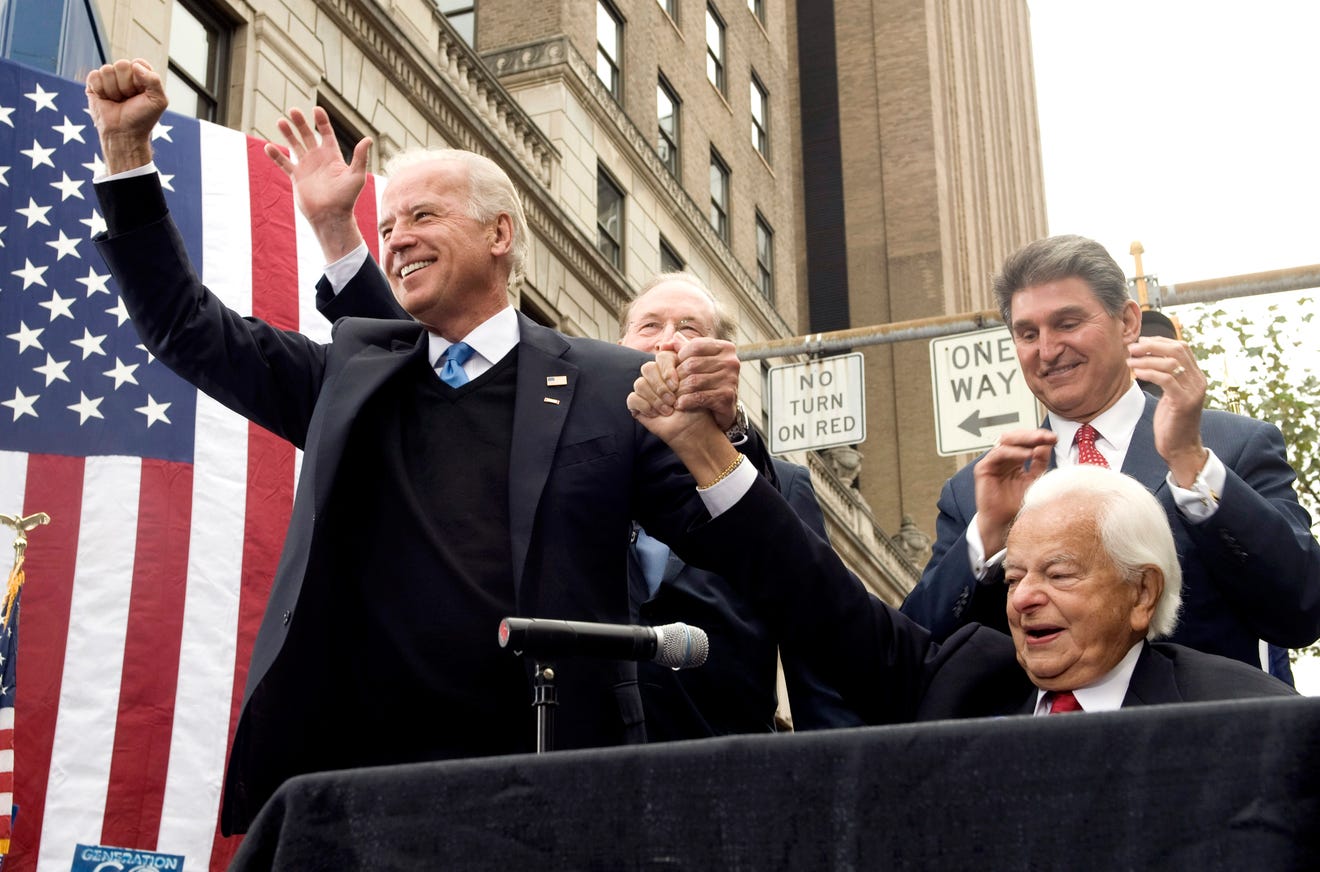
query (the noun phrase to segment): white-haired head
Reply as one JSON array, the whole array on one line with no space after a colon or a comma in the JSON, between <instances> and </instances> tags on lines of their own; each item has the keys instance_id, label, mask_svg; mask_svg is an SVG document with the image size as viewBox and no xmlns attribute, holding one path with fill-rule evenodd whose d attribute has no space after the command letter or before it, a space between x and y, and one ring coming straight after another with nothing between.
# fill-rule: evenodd
<instances>
[{"instance_id":1,"label":"white-haired head","mask_svg":"<svg viewBox=\"0 0 1320 872\"><path fill-rule=\"evenodd\" d=\"M466 214L480 224L490 224L502 213L509 215L513 230L510 263L509 286L514 288L524 275L529 243L529 229L519 194L508 174L489 158L467 150L447 148L412 149L398 153L385 163L384 172L387 178L404 168L432 161L447 161L459 163L465 167L468 186Z\"/></svg>"},{"instance_id":2,"label":"white-haired head","mask_svg":"<svg viewBox=\"0 0 1320 872\"><path fill-rule=\"evenodd\" d=\"M1042 510L1067 498L1075 505L1084 504L1093 516L1102 547L1124 579L1133 583L1139 581L1143 568L1152 566L1160 570L1164 579L1161 596L1153 611L1146 639L1153 640L1170 635L1176 627L1181 606L1181 587L1182 575L1174 540L1165 511L1157 499L1138 481L1115 470L1093 465L1073 465L1052 470L1044 474L1027 490L1019 515L1028 510Z\"/></svg>"}]
</instances>

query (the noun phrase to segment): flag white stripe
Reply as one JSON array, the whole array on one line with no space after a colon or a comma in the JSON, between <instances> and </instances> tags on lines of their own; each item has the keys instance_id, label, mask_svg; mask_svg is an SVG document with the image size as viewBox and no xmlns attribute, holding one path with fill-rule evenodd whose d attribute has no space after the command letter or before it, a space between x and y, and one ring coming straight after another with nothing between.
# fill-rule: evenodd
<instances>
[{"instance_id":1,"label":"flag white stripe","mask_svg":"<svg viewBox=\"0 0 1320 872\"><path fill-rule=\"evenodd\" d=\"M86 460L79 532L69 618L69 630L48 781L38 869L63 870L71 867L75 843L97 844L101 837L119 704L119 693L133 575L142 461L134 457L91 457ZM105 547L107 543L127 543L120 548Z\"/></svg>"},{"instance_id":2,"label":"flag white stripe","mask_svg":"<svg viewBox=\"0 0 1320 872\"><path fill-rule=\"evenodd\" d=\"M27 473L28 457L27 453L8 451L0 451L0 514L7 514L23 516L33 511L24 505ZM41 511L40 506L34 511Z\"/></svg>"},{"instance_id":3,"label":"flag white stripe","mask_svg":"<svg viewBox=\"0 0 1320 872\"><path fill-rule=\"evenodd\" d=\"M234 671L245 523L248 422L204 395L198 396L195 448L193 510L175 717L158 850L185 855L187 867L205 868L209 863L221 792ZM208 287L230 307L243 313L251 312L251 215L248 201L247 140L241 133L205 124L201 125L202 192L205 228L201 274Z\"/></svg>"}]
</instances>

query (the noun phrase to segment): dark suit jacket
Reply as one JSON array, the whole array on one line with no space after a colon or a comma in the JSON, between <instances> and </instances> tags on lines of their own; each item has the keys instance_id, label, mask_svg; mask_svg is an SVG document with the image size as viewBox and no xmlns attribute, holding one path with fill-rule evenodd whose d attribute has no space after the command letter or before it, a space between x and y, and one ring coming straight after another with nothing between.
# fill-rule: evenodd
<instances>
[{"instance_id":1,"label":"dark suit jacket","mask_svg":"<svg viewBox=\"0 0 1320 872\"><path fill-rule=\"evenodd\" d=\"M348 319L338 322L329 345L229 311L199 282L169 216L155 175L97 186L110 230L96 240L145 345L172 369L220 402L293 443L305 452L289 529L254 649L227 774L222 821L226 831L241 831L279 782L296 773L301 731L327 725L300 723L311 700L339 695L333 670L302 642L324 620L315 592L337 568L327 563L321 535L327 510L334 511L336 475L355 415L386 380L427 350L427 333L416 321ZM613 344L568 338L522 318L509 475L510 538L517 615L622 623L630 617L627 591L619 581L631 517L678 545L685 527L706 516L690 478L665 446L632 420L623 403L645 356ZM582 659L560 668L556 746L581 747L641 740L643 717L634 664ZM364 282L384 281L371 263L361 275ZM550 376L565 376L566 386L548 387ZM363 533L389 536L387 525ZM552 394L559 405L542 402Z\"/></svg>"},{"instance_id":2,"label":"dark suit jacket","mask_svg":"<svg viewBox=\"0 0 1320 872\"><path fill-rule=\"evenodd\" d=\"M807 531L773 489L760 482L733 508L699 527L690 542L692 552L747 586L746 593L780 637L795 644L812 667L870 724L1029 713L1035 703L1035 688L1018 664L1010 636L979 624L964 625L940 645L928 631L869 593L846 569L828 545ZM1256 668L1173 644L1145 644L1123 706L1294 694L1290 688ZM741 541L748 547L727 549L727 541Z\"/></svg>"},{"instance_id":3,"label":"dark suit jacket","mask_svg":"<svg viewBox=\"0 0 1320 872\"><path fill-rule=\"evenodd\" d=\"M1273 425L1216 410L1203 412L1202 439L1226 465L1227 479L1217 511L1205 523L1191 523L1178 511L1165 480L1167 467L1154 448L1152 423L1157 400L1147 395L1146 408L1134 433L1122 470L1142 482L1165 507L1183 570L1183 613L1172 642L1260 666L1259 639L1285 647L1303 647L1320 636L1320 548L1310 531L1310 519L1293 492L1294 472L1288 464L1281 434ZM946 482L940 495L936 543L922 578L901 607L904 614L929 628L937 639L945 639L959 627L973 621L1006 629L1003 571L992 572L982 584L976 583L967 558L966 530L975 512L973 461Z\"/></svg>"},{"instance_id":4,"label":"dark suit jacket","mask_svg":"<svg viewBox=\"0 0 1320 872\"><path fill-rule=\"evenodd\" d=\"M651 663L638 664L649 739L662 741L774 730L779 642L763 618L735 585L718 574L684 563L676 554L670 553L657 593L650 598L635 543L629 550L629 588L641 623L654 626L681 621L706 629L712 644L708 662L697 669L676 671ZM818 678L790 648L782 652L795 729L861 725L861 718L844 706L836 693ZM808 468L776 459L773 463L780 491L811 531L827 542L824 517L814 495ZM730 541L726 548L748 547L742 542Z\"/></svg>"}]
</instances>

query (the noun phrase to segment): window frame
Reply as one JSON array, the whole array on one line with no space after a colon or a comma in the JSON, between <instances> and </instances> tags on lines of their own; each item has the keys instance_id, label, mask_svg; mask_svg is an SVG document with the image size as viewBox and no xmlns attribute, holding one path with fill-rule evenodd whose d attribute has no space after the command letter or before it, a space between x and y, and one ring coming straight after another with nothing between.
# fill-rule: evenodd
<instances>
[{"instance_id":1,"label":"window frame","mask_svg":"<svg viewBox=\"0 0 1320 872\"><path fill-rule=\"evenodd\" d=\"M768 162L770 161L770 144L769 121L770 108L768 90L753 69L750 75L751 125L752 143L754 149ZM762 117L758 119L758 106Z\"/></svg>"},{"instance_id":2,"label":"window frame","mask_svg":"<svg viewBox=\"0 0 1320 872\"><path fill-rule=\"evenodd\" d=\"M604 165L598 162L597 169L597 214L596 218L597 234L596 249L603 257L619 270L623 270L625 212L626 192ZM602 223L602 202L601 192L605 185L617 195L617 214L614 218L617 222L617 234L612 234L606 225ZM605 247L607 241L613 248L613 252L607 251Z\"/></svg>"},{"instance_id":3,"label":"window frame","mask_svg":"<svg viewBox=\"0 0 1320 872\"><path fill-rule=\"evenodd\" d=\"M710 155L710 209L707 216L718 237L728 245L730 241L731 186L731 171L727 163L712 145ZM718 171L720 180L719 191L720 196L717 200L715 179ZM719 220L712 220L718 212Z\"/></svg>"},{"instance_id":4,"label":"window frame","mask_svg":"<svg viewBox=\"0 0 1320 872\"><path fill-rule=\"evenodd\" d=\"M224 123L227 107L225 97L227 90L235 25L212 4L199 0L171 0L171 30L174 25L173 15L180 8L206 30L208 51L206 76L211 81L200 83L175 59L176 55L170 52L168 35L166 40L167 72L196 97L199 111L204 104L209 108L209 115L193 113L196 118L220 124Z\"/></svg>"},{"instance_id":5,"label":"window frame","mask_svg":"<svg viewBox=\"0 0 1320 872\"><path fill-rule=\"evenodd\" d=\"M675 179L681 180L681 133L682 101L662 73L657 77L657 123L658 139L656 145L657 155ZM672 136L666 132L660 112L660 100L662 96L670 102L672 109ZM670 157L667 161L661 150L660 145L668 145Z\"/></svg>"},{"instance_id":6,"label":"window frame","mask_svg":"<svg viewBox=\"0 0 1320 872\"><path fill-rule=\"evenodd\" d=\"M775 284L774 255L774 231L758 208L755 214L755 255L757 267L757 285L763 297L773 305L774 300ZM764 234L766 242L766 258L762 258L762 238Z\"/></svg>"},{"instance_id":7,"label":"window frame","mask_svg":"<svg viewBox=\"0 0 1320 872\"><path fill-rule=\"evenodd\" d=\"M448 5L453 5L452 9L445 9L445 0L434 0L437 9L450 25L471 48L476 49L476 0L448 0ZM471 34L471 39L469 40L463 29L454 22L456 18L466 18L470 20Z\"/></svg>"},{"instance_id":8,"label":"window frame","mask_svg":"<svg viewBox=\"0 0 1320 872\"><path fill-rule=\"evenodd\" d=\"M615 6L607 0L597 0L596 29L596 63L595 70L597 78L605 86L607 91L617 102L622 103L622 71L624 47L624 19ZM602 15L612 20L615 44L615 55L608 53L600 41ZM602 60L607 64L610 72L611 80L607 82L601 75Z\"/></svg>"},{"instance_id":9,"label":"window frame","mask_svg":"<svg viewBox=\"0 0 1320 872\"><path fill-rule=\"evenodd\" d=\"M706 78L722 95L727 95L726 55L727 51L727 26L723 18L713 4L708 2L706 6L705 31L706 61ZM712 23L719 38L718 54L711 45L711 31Z\"/></svg>"},{"instance_id":10,"label":"window frame","mask_svg":"<svg viewBox=\"0 0 1320 872\"><path fill-rule=\"evenodd\" d=\"M663 273L670 272L683 272L686 268L686 263L665 237L661 234L658 241L659 259L659 272ZM669 265L666 264L666 254L668 255Z\"/></svg>"}]
</instances>

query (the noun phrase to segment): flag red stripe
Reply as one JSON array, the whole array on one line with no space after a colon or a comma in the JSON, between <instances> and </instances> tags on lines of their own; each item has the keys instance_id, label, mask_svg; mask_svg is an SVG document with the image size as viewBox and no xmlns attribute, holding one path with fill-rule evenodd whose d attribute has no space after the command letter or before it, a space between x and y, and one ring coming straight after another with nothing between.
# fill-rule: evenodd
<instances>
[{"instance_id":1,"label":"flag red stripe","mask_svg":"<svg viewBox=\"0 0 1320 872\"><path fill-rule=\"evenodd\" d=\"M255 425L249 425L249 435L244 544L235 669L229 734L231 746L253 647L278 562L292 508L295 451L292 445ZM252 315L287 329L298 329L298 285L293 196L286 176L264 156L260 143L250 140L248 158L252 220ZM209 868L221 870L227 867L240 840L220 838L218 829Z\"/></svg>"},{"instance_id":2,"label":"flag red stripe","mask_svg":"<svg viewBox=\"0 0 1320 872\"><path fill-rule=\"evenodd\" d=\"M156 847L162 811L172 731L182 635L192 509L193 473L191 465L149 459L143 461L139 501L138 531L115 737L110 769L101 843L150 849Z\"/></svg>"},{"instance_id":3,"label":"flag red stripe","mask_svg":"<svg viewBox=\"0 0 1320 872\"><path fill-rule=\"evenodd\" d=\"M355 216L360 230L366 242L369 252L380 263L378 220L375 195L376 179L374 175L368 174L366 180L364 188L355 205Z\"/></svg>"},{"instance_id":4,"label":"flag red stripe","mask_svg":"<svg viewBox=\"0 0 1320 872\"><path fill-rule=\"evenodd\" d=\"M40 536L31 537L26 553L26 574L35 582L25 586L21 607L19 655L23 679L16 692L15 765L15 793L22 807L6 866L13 872L27 872L34 869L43 824L47 787L66 651L81 514L85 461L81 458L33 454L29 455L24 502L24 512L45 511L53 519Z\"/></svg>"}]
</instances>

